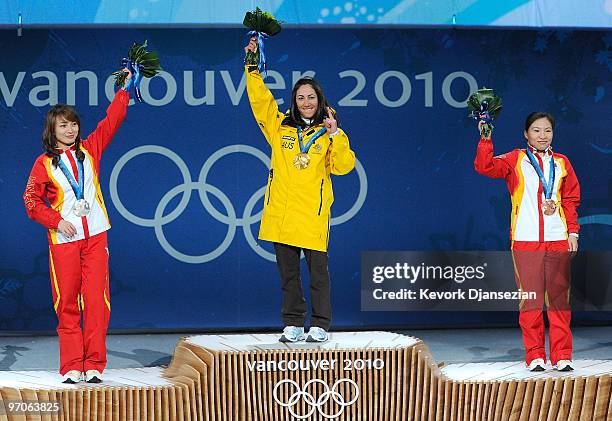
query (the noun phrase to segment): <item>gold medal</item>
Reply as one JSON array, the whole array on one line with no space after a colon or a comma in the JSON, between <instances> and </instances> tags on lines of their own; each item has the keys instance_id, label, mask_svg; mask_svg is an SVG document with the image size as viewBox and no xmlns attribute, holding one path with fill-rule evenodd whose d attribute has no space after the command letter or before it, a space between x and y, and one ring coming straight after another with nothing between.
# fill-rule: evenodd
<instances>
[{"instance_id":1,"label":"gold medal","mask_svg":"<svg viewBox=\"0 0 612 421\"><path fill-rule=\"evenodd\" d=\"M557 205L555 201L551 199L547 199L549 200L545 200L542 204L542 210L545 215L549 216L554 214L557 208Z\"/></svg>"},{"instance_id":2,"label":"gold medal","mask_svg":"<svg viewBox=\"0 0 612 421\"><path fill-rule=\"evenodd\" d=\"M302 170L300 169L305 169L309 166L310 159L309 155L306 153L300 153L295 156L293 163L296 168Z\"/></svg>"}]
</instances>

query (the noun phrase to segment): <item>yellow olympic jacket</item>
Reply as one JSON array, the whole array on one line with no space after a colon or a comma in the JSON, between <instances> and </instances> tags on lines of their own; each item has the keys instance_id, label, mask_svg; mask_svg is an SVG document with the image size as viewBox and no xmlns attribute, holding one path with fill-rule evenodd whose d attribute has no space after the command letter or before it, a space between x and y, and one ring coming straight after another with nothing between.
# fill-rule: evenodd
<instances>
[{"instance_id":1,"label":"yellow olympic jacket","mask_svg":"<svg viewBox=\"0 0 612 421\"><path fill-rule=\"evenodd\" d=\"M264 209L259 234L259 240L271 241L308 249L326 252L329 240L330 210L334 199L330 174L343 175L349 173L355 166L355 154L350 148L348 137L342 130L330 140L328 132L316 139L309 150L310 162L307 168L299 169L294 166L294 159L300 152L297 128L281 124L286 116L279 112L277 104L273 96L266 86L256 66L246 66L246 83L248 96L254 116L272 150L271 157L271 165L264 201ZM323 125L312 127L303 134L304 145Z\"/></svg>"}]
</instances>

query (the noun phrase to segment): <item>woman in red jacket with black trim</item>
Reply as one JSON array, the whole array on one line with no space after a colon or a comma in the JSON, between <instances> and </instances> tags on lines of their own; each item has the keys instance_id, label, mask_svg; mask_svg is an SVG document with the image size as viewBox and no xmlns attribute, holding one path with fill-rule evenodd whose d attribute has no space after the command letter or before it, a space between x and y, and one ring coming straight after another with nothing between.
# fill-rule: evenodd
<instances>
[{"instance_id":1,"label":"woman in red jacket with black trim","mask_svg":"<svg viewBox=\"0 0 612 421\"><path fill-rule=\"evenodd\" d=\"M526 117L524 135L527 142L527 149L517 149L502 155L494 156L491 138L480 138L474 165L478 173L493 178L504 178L511 196L512 205L510 233L517 285L523 291L536 293L536 299L521 301L519 319L526 351L526 365L532 371L544 371L546 362L545 333L542 306L546 303L549 322L550 358L555 369L562 371L572 371L572 336L570 328L571 311L569 303L570 281L570 252L577 252L579 226L577 222L577 209L580 203L580 187L575 173L567 157L556 152L551 147L554 130L554 119L549 113L535 112Z\"/></svg>"},{"instance_id":2,"label":"woman in red jacket with black trim","mask_svg":"<svg viewBox=\"0 0 612 421\"><path fill-rule=\"evenodd\" d=\"M31 171L23 198L28 216L48 229L50 273L54 308L58 318L57 330L60 348L60 371L64 383L78 383L85 374L85 380L90 383L100 383L106 364L106 334L110 316L110 305L107 231L110 225L100 186L99 176L101 156L125 118L129 100L128 90L131 83L130 73L123 88L117 92L107 111L107 115L86 139L81 139L81 126L79 116L73 107L61 104L53 106L47 113L42 139L45 152L37 158ZM83 318L83 329L81 329L81 311Z\"/></svg>"}]
</instances>

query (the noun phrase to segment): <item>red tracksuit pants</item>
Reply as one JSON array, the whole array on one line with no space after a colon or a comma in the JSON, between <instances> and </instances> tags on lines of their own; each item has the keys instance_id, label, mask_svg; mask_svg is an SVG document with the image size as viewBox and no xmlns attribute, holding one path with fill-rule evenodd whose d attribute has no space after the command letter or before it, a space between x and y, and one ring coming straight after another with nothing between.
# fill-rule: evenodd
<instances>
[{"instance_id":1,"label":"red tracksuit pants","mask_svg":"<svg viewBox=\"0 0 612 421\"><path fill-rule=\"evenodd\" d=\"M526 363L529 364L533 359L542 358L546 361L545 340L545 329L542 308L546 304L549 323L549 337L550 359L554 365L560 360L572 360L572 336L570 328L571 312L569 301L571 271L570 266L570 254L568 250L568 241L531 242L515 241L512 246L512 250L515 267L515 278L518 286L523 292L536 292L536 298L522 301L520 306L519 321L526 353Z\"/></svg>"},{"instance_id":2,"label":"red tracksuit pants","mask_svg":"<svg viewBox=\"0 0 612 421\"><path fill-rule=\"evenodd\" d=\"M93 370L103 371L106 365L106 336L110 315L110 307L107 234L104 232L89 238L62 244L50 245L50 264L51 286L54 306L58 319L57 333L59 337L60 353L60 375L72 370L84 371ZM81 330L81 310L83 322Z\"/></svg>"}]
</instances>

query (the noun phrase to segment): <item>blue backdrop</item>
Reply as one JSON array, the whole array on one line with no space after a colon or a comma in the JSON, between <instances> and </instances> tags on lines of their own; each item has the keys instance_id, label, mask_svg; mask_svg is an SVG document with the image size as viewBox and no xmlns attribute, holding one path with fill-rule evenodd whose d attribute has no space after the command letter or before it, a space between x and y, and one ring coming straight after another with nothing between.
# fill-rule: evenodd
<instances>
[{"instance_id":1,"label":"blue backdrop","mask_svg":"<svg viewBox=\"0 0 612 421\"><path fill-rule=\"evenodd\" d=\"M260 328L279 325L280 295L278 278L269 243L256 243L269 149L252 116L244 88L243 65L244 29L159 29L33 30L18 39L13 31L0 31L0 49L4 54L0 70L0 134L5 152L0 156L0 330L49 330L55 327L48 276L46 231L27 218L21 198L31 166L39 152L43 118L50 104L60 101L77 105L85 134L91 132L103 115L113 89L109 77L132 42L147 39L160 56L165 73L142 85L146 103L130 106L126 120L102 159L102 187L113 227L110 232L112 329ZM611 117L612 101L612 32L576 31L409 29L288 29L267 42L269 85L285 109L293 83L303 72L315 73L335 107L359 160L357 171L335 179L330 251L335 326L485 324L505 321L514 316L489 314L368 313L360 311L360 252L370 250L508 250L509 198L504 182L478 176L472 168L477 139L475 123L466 118L465 101L470 91L483 86L494 87L506 104L493 136L498 154L523 145L522 126L527 113L540 108L557 116L554 149L569 156L583 187L581 249L608 250L612 239ZM608 313L589 315L591 319L612 320Z\"/></svg>"},{"instance_id":2,"label":"blue backdrop","mask_svg":"<svg viewBox=\"0 0 612 421\"><path fill-rule=\"evenodd\" d=\"M582 2L574 0L509 0L501 1L479 0L370 0L206 0L93 0L81 1L76 8L73 0L4 0L0 5L0 25L17 26L19 14L23 25L76 24L224 24L241 25L246 10L252 10L257 6L272 13L282 21L294 24L341 24L345 25L378 24L441 25L483 25L531 27L568 27L609 28L612 24L612 0L588 0L587 6Z\"/></svg>"}]
</instances>

